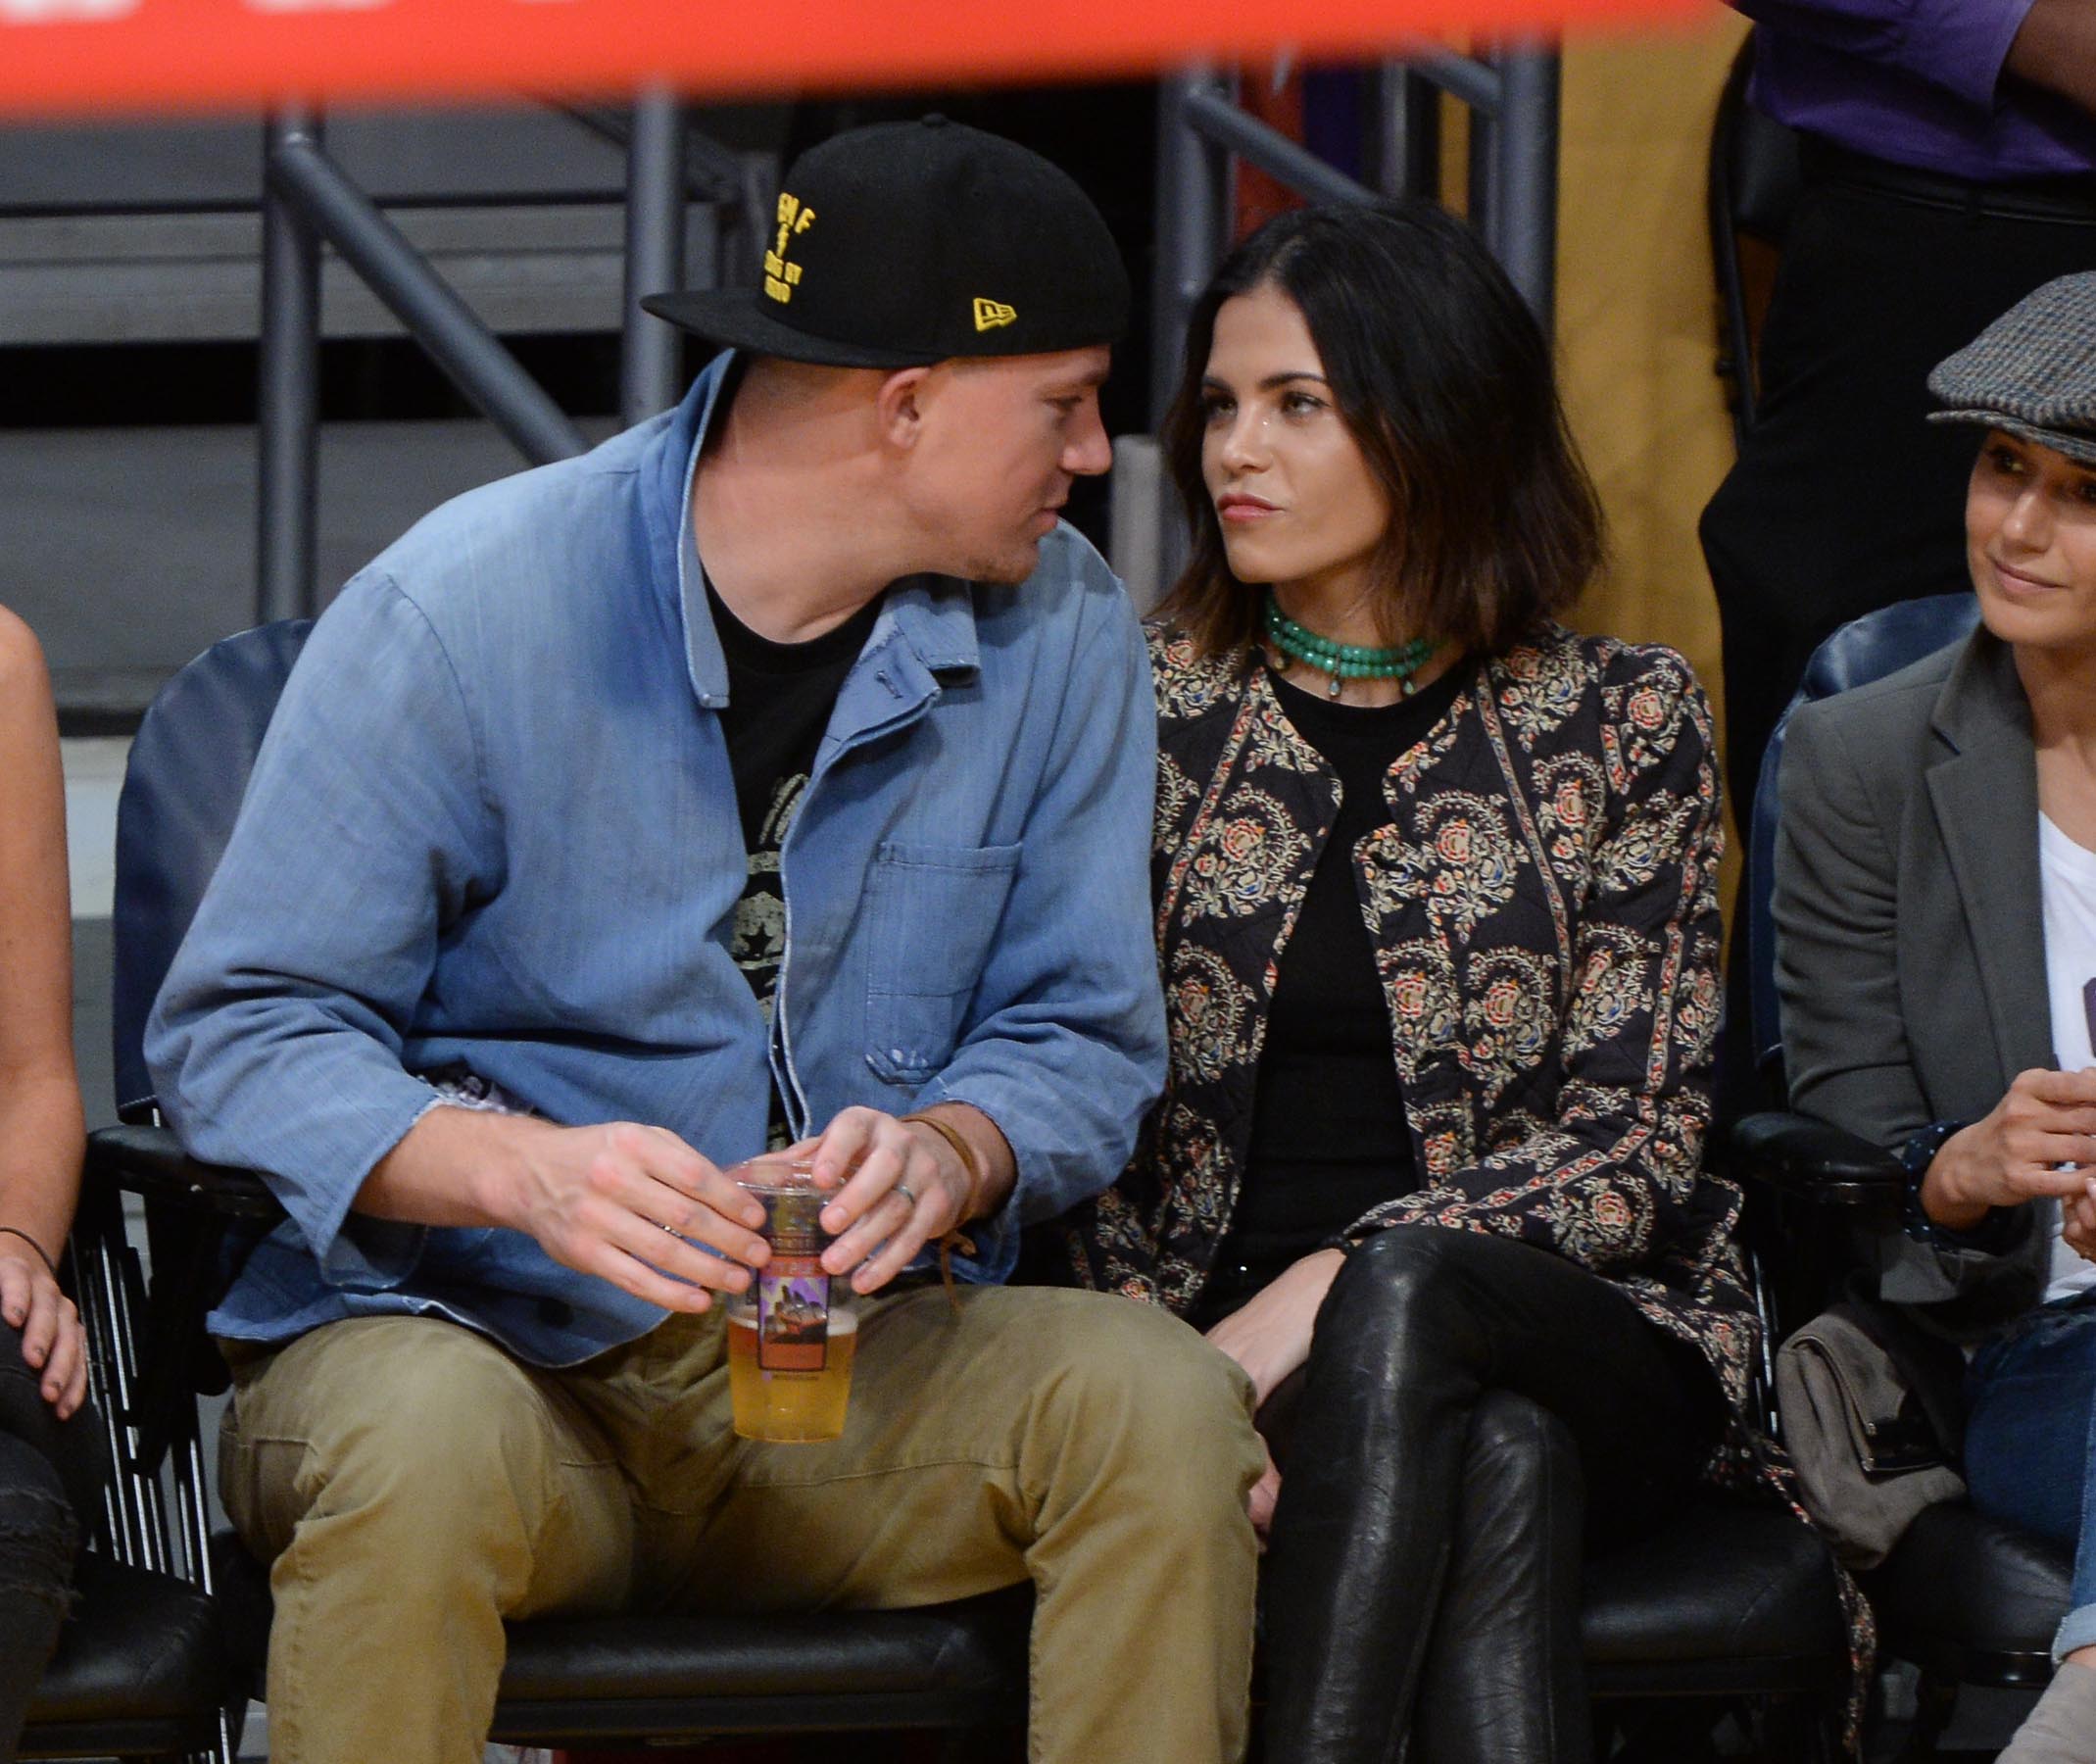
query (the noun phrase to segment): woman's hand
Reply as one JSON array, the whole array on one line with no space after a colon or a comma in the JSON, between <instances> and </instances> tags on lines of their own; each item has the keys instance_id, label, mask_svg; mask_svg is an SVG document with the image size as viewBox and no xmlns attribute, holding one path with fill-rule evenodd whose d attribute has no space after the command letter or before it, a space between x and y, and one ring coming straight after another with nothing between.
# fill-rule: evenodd
<instances>
[{"instance_id":1,"label":"woman's hand","mask_svg":"<svg viewBox=\"0 0 2096 1764\"><path fill-rule=\"evenodd\" d=\"M2088 1179L2078 1170L2058 1168L2063 1164L2096 1166L2096 1067L2071 1073L2036 1068L2019 1074L1992 1112L1947 1140L1925 1173L1920 1196L1929 1219L1953 1231L1976 1228L1990 1208L2020 1205L2036 1198L2084 1196Z\"/></svg>"},{"instance_id":2,"label":"woman's hand","mask_svg":"<svg viewBox=\"0 0 2096 1764\"><path fill-rule=\"evenodd\" d=\"M73 1301L60 1289L46 1264L29 1247L10 1235L0 1234L0 1318L21 1331L24 1362L41 1372L40 1393L61 1420L69 1419L80 1406L86 1393L87 1365L81 1322Z\"/></svg>"},{"instance_id":3,"label":"woman's hand","mask_svg":"<svg viewBox=\"0 0 2096 1764\"><path fill-rule=\"evenodd\" d=\"M2083 1193L2063 1199L2063 1236L2069 1247L2086 1260L2096 1261L2096 1177L2085 1177Z\"/></svg>"},{"instance_id":4,"label":"woman's hand","mask_svg":"<svg viewBox=\"0 0 2096 1764\"><path fill-rule=\"evenodd\" d=\"M1245 1304L1206 1332L1208 1341L1238 1363L1253 1381L1256 1404L1263 1404L1280 1383L1307 1359L1317 1313L1345 1257L1339 1250L1324 1250L1296 1261Z\"/></svg>"},{"instance_id":5,"label":"woman's hand","mask_svg":"<svg viewBox=\"0 0 2096 1764\"><path fill-rule=\"evenodd\" d=\"M1276 1509L1282 1477L1263 1437L1260 1442L1265 1459L1264 1471L1247 1494L1247 1514L1259 1541L1260 1548L1264 1549Z\"/></svg>"}]
</instances>

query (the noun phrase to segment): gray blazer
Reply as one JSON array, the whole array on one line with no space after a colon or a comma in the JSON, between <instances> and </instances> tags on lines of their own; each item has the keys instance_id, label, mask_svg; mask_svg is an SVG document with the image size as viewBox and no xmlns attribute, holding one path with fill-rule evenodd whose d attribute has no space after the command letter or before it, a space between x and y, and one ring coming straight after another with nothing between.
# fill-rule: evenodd
<instances>
[{"instance_id":1,"label":"gray blazer","mask_svg":"<svg viewBox=\"0 0 2096 1764\"><path fill-rule=\"evenodd\" d=\"M1968 638L1877 682L1800 708L1784 741L1773 906L1784 1050L1792 1105L1893 1150L1931 1121L1974 1121L1991 1110L2020 1071L2054 1065L2042 930L2036 773L2026 700L2010 650L1982 627ZM2045 1284L2055 1201L2018 1208L1992 1250L1925 1246L1902 1236L1886 1245L1879 1291L1889 1300L1946 1306L1931 1319L1948 1333L1971 1338L2038 1301Z\"/></svg>"}]
</instances>

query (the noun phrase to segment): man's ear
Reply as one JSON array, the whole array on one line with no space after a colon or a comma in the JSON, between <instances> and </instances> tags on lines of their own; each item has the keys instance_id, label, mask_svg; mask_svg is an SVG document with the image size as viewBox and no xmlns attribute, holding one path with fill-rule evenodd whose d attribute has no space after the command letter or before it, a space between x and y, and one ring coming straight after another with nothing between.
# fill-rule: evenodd
<instances>
[{"instance_id":1,"label":"man's ear","mask_svg":"<svg viewBox=\"0 0 2096 1764\"><path fill-rule=\"evenodd\" d=\"M889 374L881 383L877 396L877 425L883 444L903 451L913 449L922 433L923 414L922 405L927 381L935 370L930 367L920 366L901 369Z\"/></svg>"}]
</instances>

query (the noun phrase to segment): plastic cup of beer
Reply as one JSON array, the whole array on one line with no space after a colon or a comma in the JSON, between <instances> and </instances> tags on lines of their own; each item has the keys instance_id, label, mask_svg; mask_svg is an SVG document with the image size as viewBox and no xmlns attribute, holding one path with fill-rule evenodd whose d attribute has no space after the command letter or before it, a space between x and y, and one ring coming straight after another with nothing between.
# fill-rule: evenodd
<instances>
[{"instance_id":1,"label":"plastic cup of beer","mask_svg":"<svg viewBox=\"0 0 2096 1764\"><path fill-rule=\"evenodd\" d=\"M772 1252L746 1291L727 1299L728 1357L734 1432L742 1438L774 1443L810 1443L835 1439L844 1432L857 1326L856 1298L846 1279L828 1276L818 1259L832 1238L818 1220L831 1192L816 1189L809 1160L769 1153L734 1167L725 1173L763 1203L766 1219L760 1230Z\"/></svg>"}]
</instances>

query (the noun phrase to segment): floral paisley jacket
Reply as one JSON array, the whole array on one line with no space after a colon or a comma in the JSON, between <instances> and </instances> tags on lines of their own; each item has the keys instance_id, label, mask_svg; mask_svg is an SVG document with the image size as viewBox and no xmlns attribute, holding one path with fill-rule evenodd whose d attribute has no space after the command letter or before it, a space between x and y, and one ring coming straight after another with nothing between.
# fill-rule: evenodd
<instances>
[{"instance_id":1,"label":"floral paisley jacket","mask_svg":"<svg viewBox=\"0 0 2096 1764\"><path fill-rule=\"evenodd\" d=\"M1412 1222L1497 1233L1554 1250L1619 1287L1650 1320L1702 1350L1739 1414L1758 1327L1732 1241L1740 1197L1702 1163L1721 988L1717 869L1723 839L1710 710L1689 668L1673 651L1583 636L1544 622L1511 652L1484 662L1432 732L1398 759L1385 778L1389 821L1355 846L1355 876L1378 957L1422 1187L1356 1219L1346 1239ZM1203 659L1174 630L1150 630L1159 718L1159 780L1153 854L1155 925L1171 1025L1168 1084L1120 1181L1068 1221L1067 1244L1080 1282L1186 1311L1212 1271L1243 1179L1264 1026L1278 965L1339 806L1339 779L1289 723L1256 652Z\"/></svg>"}]
</instances>

